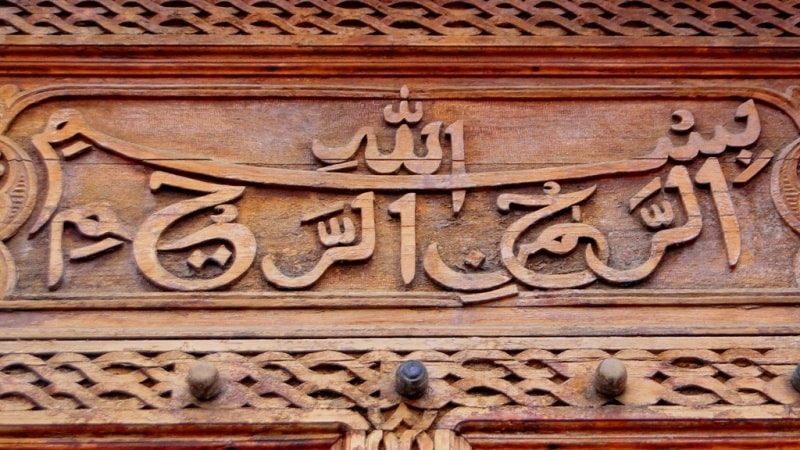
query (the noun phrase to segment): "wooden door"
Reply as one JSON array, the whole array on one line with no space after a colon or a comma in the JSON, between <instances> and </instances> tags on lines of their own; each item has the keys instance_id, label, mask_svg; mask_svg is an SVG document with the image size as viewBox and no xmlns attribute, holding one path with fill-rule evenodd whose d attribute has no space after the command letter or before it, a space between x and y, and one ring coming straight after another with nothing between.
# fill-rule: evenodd
<instances>
[{"instance_id":1,"label":"wooden door","mask_svg":"<svg viewBox=\"0 0 800 450\"><path fill-rule=\"evenodd\" d=\"M800 253L799 108L800 2L752 1L283 0L81 1L0 1L0 218L0 448L230 448L421 449L651 447L793 447L798 437Z\"/></svg>"}]
</instances>

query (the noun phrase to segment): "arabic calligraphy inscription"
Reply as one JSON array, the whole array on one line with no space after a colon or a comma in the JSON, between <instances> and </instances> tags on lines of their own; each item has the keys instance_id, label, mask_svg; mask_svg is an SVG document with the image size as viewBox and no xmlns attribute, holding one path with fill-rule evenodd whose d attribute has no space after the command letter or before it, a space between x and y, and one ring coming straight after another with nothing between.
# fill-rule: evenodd
<instances>
[{"instance_id":1,"label":"arabic calligraphy inscription","mask_svg":"<svg viewBox=\"0 0 800 450\"><path fill-rule=\"evenodd\" d=\"M728 274L750 270L754 208L765 208L764 199L750 199L739 191L757 182L776 156L797 147L777 138L762 139L765 123L753 99L726 110L728 119L712 124L688 108L674 108L661 124L667 135L649 136L650 147L621 158L610 152L569 163L525 159L511 147L485 148L486 127L466 116L455 117L459 107L416 100L404 85L397 104L383 105L381 125L356 126L342 147L327 146L329 139L308 139L306 146L315 161L309 166L242 163L234 159L189 154L163 140L159 146L113 135L79 109L64 108L52 111L40 132L27 138L42 160L48 185L27 231L33 241L48 237L46 288L53 291L81 289L81 269L67 267L112 252L131 260L152 289L198 291L243 287L253 289L328 289L342 279L374 279L387 284L386 289L453 290L466 304L513 296L524 290L640 285L665 268L669 254L681 255L687 244L712 240L700 250L722 246ZM71 200L82 169L100 157L144 167L151 194L154 205L145 216L132 217L103 195L79 196L93 201ZM32 215L36 189L18 189L19 183L36 183L31 163L4 165L4 213L16 231ZM779 215L793 228L794 209L775 200ZM15 158L20 146L7 137L3 158ZM792 188L791 181L773 181L773 198ZM11 253L31 246L16 238L9 243ZM34 290L37 283L26 271L22 290ZM510 133L529 133L531 128L513 128L515 119L508 118ZM13 254L3 260L7 274L15 270ZM547 116L538 116L531 122L546 125ZM787 265L787 279L795 278L791 264ZM476 162L471 164L472 144L476 144ZM772 169L786 180L786 169ZM518 139L518 146L531 145L527 139ZM260 271L251 267L260 260Z\"/></svg>"}]
</instances>

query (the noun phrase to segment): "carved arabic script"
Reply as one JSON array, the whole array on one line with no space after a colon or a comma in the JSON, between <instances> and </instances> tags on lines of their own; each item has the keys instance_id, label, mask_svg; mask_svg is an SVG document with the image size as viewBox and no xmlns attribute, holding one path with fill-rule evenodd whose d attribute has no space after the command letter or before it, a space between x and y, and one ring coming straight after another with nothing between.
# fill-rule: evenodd
<instances>
[{"instance_id":1,"label":"carved arabic script","mask_svg":"<svg viewBox=\"0 0 800 450\"><path fill-rule=\"evenodd\" d=\"M379 251L376 234L383 216L399 222L397 266L403 285L410 286L421 272L440 286L459 292L466 303L512 296L522 288L545 289L579 288L597 282L621 285L641 282L655 272L671 249L698 239L705 223L698 198L706 189L711 198L729 266L735 269L742 254L742 234L730 190L746 185L774 159L775 153L767 149L754 154L753 147L761 133L761 122L753 100L742 102L732 115L740 123L730 127L716 126L710 134L697 130L693 113L684 109L674 111L670 137L659 138L648 154L626 160L497 172L467 172L463 119L445 126L440 120L423 124L424 108L421 101L412 101L408 87L401 88L399 105L386 105L382 118L394 133L394 144L383 149L374 127L361 127L341 148L314 141L310 151L322 165L314 171L254 166L216 160L201 160L115 138L91 127L77 110L63 110L53 114L44 130L31 140L43 158L49 186L30 233L35 233L49 224L50 246L47 285L52 291L63 287L66 271L62 236L66 225L73 225L87 245L70 249L66 261L77 261L128 248L145 279L165 290L197 291L224 288L247 274L260 254L260 269L265 281L280 289L306 289L318 282L332 266L345 263L366 264ZM166 187L194 196L156 210L132 232L109 203L59 209L64 191L61 159L76 159L94 148L155 167L149 181L154 196ZM417 203L419 194L449 192L454 216L461 213L468 189L521 187L532 192L498 193L493 206L498 217L513 217L497 244L501 266L484 271L485 255L472 248L463 267L454 267L441 256L441 242L422 242L418 254ZM299 212L300 226L314 226L322 252L315 264L305 270L288 270L271 242L263 242L241 219L236 202L247 196L248 186L355 192L350 200ZM605 231L584 218L583 210L602 189L600 178L624 174L653 176L628 192L627 211L650 238L643 261L622 264L612 258L614 248ZM542 255L558 258L582 251L581 268L557 271L531 263ZM736 161L745 168L730 181L719 163L722 153L737 150ZM181 255L186 268L177 272L163 261L170 254ZM383 214L378 214L377 194L395 196ZM588 187L567 188L567 182L594 180ZM439 173L446 160L451 173ZM206 217L206 224L198 227L198 217ZM675 165L653 177L670 162ZM370 173L358 172L362 163Z\"/></svg>"}]
</instances>

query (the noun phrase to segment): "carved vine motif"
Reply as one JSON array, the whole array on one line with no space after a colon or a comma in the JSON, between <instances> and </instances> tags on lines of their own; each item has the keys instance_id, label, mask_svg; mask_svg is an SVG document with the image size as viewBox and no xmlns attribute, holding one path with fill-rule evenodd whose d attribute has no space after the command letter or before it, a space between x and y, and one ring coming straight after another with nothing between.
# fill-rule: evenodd
<instances>
[{"instance_id":1,"label":"carved vine motif","mask_svg":"<svg viewBox=\"0 0 800 450\"><path fill-rule=\"evenodd\" d=\"M122 2L115 0L95 0L86 5L74 2L36 0L21 2L8 2L0 7L0 34L49 35L131 35L145 34L166 35L291 35L306 36L329 35L356 35L507 36L759 36L782 37L799 35L797 2L751 2L740 0L721 2L681 2L598 0L587 3L570 0L537 1L473 0L448 3L430 0L358 0L337 0L209 1L191 0L173 3L149 0Z\"/></svg>"}]
</instances>

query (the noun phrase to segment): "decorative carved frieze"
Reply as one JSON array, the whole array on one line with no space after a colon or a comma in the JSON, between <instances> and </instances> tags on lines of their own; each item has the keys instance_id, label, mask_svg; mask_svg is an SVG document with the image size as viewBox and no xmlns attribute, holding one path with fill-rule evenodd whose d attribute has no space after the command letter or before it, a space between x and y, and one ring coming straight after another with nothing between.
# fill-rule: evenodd
<instances>
[{"instance_id":1,"label":"decorative carved frieze","mask_svg":"<svg viewBox=\"0 0 800 450\"><path fill-rule=\"evenodd\" d=\"M181 413L188 411L208 426L230 420L219 412L238 411L250 417L279 417L282 422L310 425L333 421L341 423L345 432L339 444L347 449L366 448L436 449L469 448L469 443L452 430L471 430L474 423L541 421L540 411L547 408L552 418L589 417L611 408L619 421L650 414L650 420L704 419L710 412L726 420L759 420L787 413L800 397L790 382L800 355L793 347L769 348L768 340L732 338L735 342L757 344L761 348L664 348L661 343L638 340L655 348L633 348L634 341L614 342L617 348L526 348L522 340L506 349L501 340L438 341L446 350L429 349L401 352L384 350L362 351L249 351L267 347L276 349L287 342L203 341L182 343L196 351L164 350L177 344L127 341L83 344L83 351L69 351L70 341L56 342L41 351L24 351L33 344L19 343L0 357L0 424L26 423L26 414L49 415L52 426L60 426L65 418L91 425L115 416L120 426L132 424L138 410L180 421ZM395 370L402 362L414 359L423 362L431 378L426 392L417 399L403 398L395 392ZM611 356L628 371L625 391L617 396L596 392L594 380L600 363ZM194 396L191 376L199 361L215 372L216 394L207 400ZM390 345L428 347L432 341L411 339L405 342L360 340L362 346ZM327 340L327 347L353 347L353 343ZM722 342L699 339L696 343L717 346ZM289 346L311 348L317 344L297 342ZM581 344L581 340L563 340L555 345ZM241 351L209 351L232 346Z\"/></svg>"},{"instance_id":2,"label":"decorative carved frieze","mask_svg":"<svg viewBox=\"0 0 800 450\"><path fill-rule=\"evenodd\" d=\"M0 358L3 382L0 388L0 409L5 411L101 409L105 410L211 408L228 409L245 408L268 409L297 408L346 409L362 412L374 427L381 427L386 419L380 411L409 408L446 414L459 408L536 407L552 406L589 408L612 404L636 407L667 405L678 407L791 405L800 400L800 394L791 387L790 379L800 355L792 349L674 349L663 351L582 349L555 351L546 349L498 350L465 350L456 352L418 351L403 355L390 351L348 353L332 351L298 353L266 352L253 355L230 352L195 354L177 351L143 354L139 352L7 354ZM417 399L404 399L393 390L396 367L406 359L419 359L428 367L430 381L427 393ZM628 370L627 390L619 396L609 397L594 391L593 374L601 361L612 356L622 362ZM218 397L205 401L192 397L187 380L188 371L196 361L207 361L217 368L223 386ZM426 423L433 423L436 413Z\"/></svg>"},{"instance_id":3,"label":"decorative carved frieze","mask_svg":"<svg viewBox=\"0 0 800 450\"><path fill-rule=\"evenodd\" d=\"M192 0L176 2L141 0L126 2L115 0L95 0L90 3L35 0L0 4L0 34L13 35L225 35L291 35L314 36L337 35L349 36L380 35L405 37L422 36L742 36L779 37L800 35L798 24L798 4L794 1L753 2L741 0L721 2L684 1L680 2L600 0L585 2L570 0L531 1L504 0L447 2L428 0L385 0L379 1L325 0L218 1Z\"/></svg>"}]
</instances>

